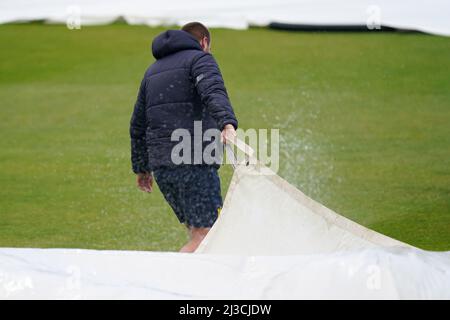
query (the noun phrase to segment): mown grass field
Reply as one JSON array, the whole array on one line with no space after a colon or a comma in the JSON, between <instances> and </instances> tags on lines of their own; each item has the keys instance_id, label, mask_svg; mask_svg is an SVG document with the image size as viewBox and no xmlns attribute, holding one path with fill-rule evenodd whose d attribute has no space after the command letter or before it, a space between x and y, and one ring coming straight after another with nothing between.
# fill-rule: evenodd
<instances>
[{"instance_id":1,"label":"mown grass field","mask_svg":"<svg viewBox=\"0 0 450 320\"><path fill-rule=\"evenodd\" d=\"M213 29L213 52L220 64L241 128L279 128L282 138L280 175L326 206L372 229L419 247L432 250L450 250L450 39L416 33L292 33L261 29L238 31ZM149 196L138 191L130 169L128 125L138 86L145 69L153 60L149 50L152 38L164 29L117 24L71 31L64 26L27 24L0 26L0 247L51 247L154 250L178 250L187 237L158 190ZM221 171L224 195L231 175L231 168L225 166Z\"/></svg>"}]
</instances>

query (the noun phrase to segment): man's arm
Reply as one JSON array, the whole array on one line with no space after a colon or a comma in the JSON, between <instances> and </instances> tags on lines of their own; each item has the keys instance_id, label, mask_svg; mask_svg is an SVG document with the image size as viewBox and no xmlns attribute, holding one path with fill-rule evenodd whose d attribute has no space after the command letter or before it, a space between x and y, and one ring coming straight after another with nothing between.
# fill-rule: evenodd
<instances>
[{"instance_id":1,"label":"man's arm","mask_svg":"<svg viewBox=\"0 0 450 320\"><path fill-rule=\"evenodd\" d=\"M236 118L227 93L221 73L216 61L211 54L204 53L194 60L191 68L191 72L197 91L200 96L202 103L206 105L208 111L218 124L220 130L223 130L230 125L237 130L238 122Z\"/></svg>"},{"instance_id":2,"label":"man's arm","mask_svg":"<svg viewBox=\"0 0 450 320\"><path fill-rule=\"evenodd\" d=\"M151 169L148 164L148 158L146 140L146 129L147 127L145 109L145 87L146 83L144 78L141 83L137 99L134 108L130 122L131 153L132 171L137 174L137 184L140 189L147 192L152 192L152 180Z\"/></svg>"}]
</instances>

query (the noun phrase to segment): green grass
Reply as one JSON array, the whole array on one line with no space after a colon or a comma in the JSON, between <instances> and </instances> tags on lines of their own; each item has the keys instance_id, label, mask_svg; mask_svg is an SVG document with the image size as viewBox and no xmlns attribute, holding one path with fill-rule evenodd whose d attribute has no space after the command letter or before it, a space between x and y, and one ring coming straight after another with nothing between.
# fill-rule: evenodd
<instances>
[{"instance_id":1,"label":"green grass","mask_svg":"<svg viewBox=\"0 0 450 320\"><path fill-rule=\"evenodd\" d=\"M213 29L213 51L220 64L236 113L243 128L279 128L282 136L280 175L326 206L372 229L419 247L432 250L450 250L450 58L450 42L448 38L411 33L294 33L257 29L238 31ZM162 28L134 27L118 24L70 31L63 26L27 24L0 26L0 133L0 246L27 247L70 247L108 249L177 250L186 239L185 230L177 221L159 192L148 195L138 192L130 170L128 124L140 80L146 68L152 61L149 42ZM231 175L231 168L221 168L224 195Z\"/></svg>"}]
</instances>

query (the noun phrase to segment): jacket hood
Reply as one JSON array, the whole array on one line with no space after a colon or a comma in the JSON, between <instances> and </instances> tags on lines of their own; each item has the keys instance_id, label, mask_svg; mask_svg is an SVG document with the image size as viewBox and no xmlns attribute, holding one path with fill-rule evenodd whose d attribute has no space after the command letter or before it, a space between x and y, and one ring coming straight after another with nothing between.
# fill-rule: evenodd
<instances>
[{"instance_id":1,"label":"jacket hood","mask_svg":"<svg viewBox=\"0 0 450 320\"><path fill-rule=\"evenodd\" d=\"M152 54L156 59L160 59L164 57L179 51L191 49L198 50L202 51L200 44L193 36L186 32L181 30L168 30L158 35L153 41L152 44Z\"/></svg>"}]
</instances>

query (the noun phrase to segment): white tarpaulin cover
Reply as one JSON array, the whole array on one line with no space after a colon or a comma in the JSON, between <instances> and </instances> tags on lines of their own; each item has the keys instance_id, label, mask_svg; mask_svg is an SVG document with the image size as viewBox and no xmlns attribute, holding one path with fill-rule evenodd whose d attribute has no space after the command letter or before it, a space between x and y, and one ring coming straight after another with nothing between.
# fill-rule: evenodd
<instances>
[{"instance_id":1,"label":"white tarpaulin cover","mask_svg":"<svg viewBox=\"0 0 450 320\"><path fill-rule=\"evenodd\" d=\"M198 253L261 255L283 255L321 253L332 253L340 250L370 248L377 246L387 247L398 246L407 247L408 245L368 229L336 213L310 198L267 168L258 164L247 166L241 165L236 168L225 199L222 214L198 249Z\"/></svg>"},{"instance_id":2,"label":"white tarpaulin cover","mask_svg":"<svg viewBox=\"0 0 450 320\"><path fill-rule=\"evenodd\" d=\"M249 256L120 251L108 251L57 249L0 249L0 299L150 299L346 299L450 299L450 253L433 253L410 248L385 249L373 248L360 250L344 251L328 254L310 254L286 256Z\"/></svg>"},{"instance_id":3,"label":"white tarpaulin cover","mask_svg":"<svg viewBox=\"0 0 450 320\"><path fill-rule=\"evenodd\" d=\"M250 25L265 26L271 23L281 23L311 25L328 25L332 26L351 25L363 26L370 25L379 25L409 30L415 30L442 35L450 36L450 20L448 16L450 9L450 1L446 0L331 0L230 0L226 1L216 0L193 0L189 1L179 0L158 1L152 0L76 0L1 0L0 5L0 23L41 20L53 23L72 23L79 18L81 25L88 25L112 23L120 18L130 24L161 25L181 25L190 21L201 21L212 27L246 28Z\"/></svg>"},{"instance_id":4,"label":"white tarpaulin cover","mask_svg":"<svg viewBox=\"0 0 450 320\"><path fill-rule=\"evenodd\" d=\"M257 166L237 166L220 217L195 254L127 251L105 251L66 249L22 249L6 248L0 249L0 299L32 298L137 299L334 299L450 299L450 252L429 252L412 247L365 228L335 213L309 198L266 168Z\"/></svg>"}]
</instances>

